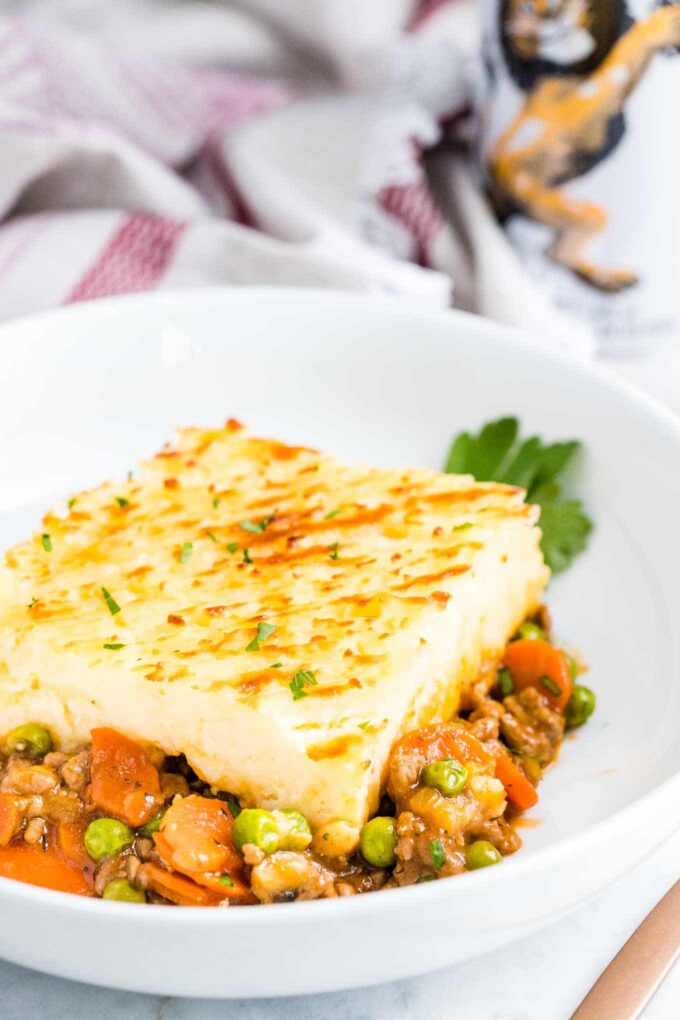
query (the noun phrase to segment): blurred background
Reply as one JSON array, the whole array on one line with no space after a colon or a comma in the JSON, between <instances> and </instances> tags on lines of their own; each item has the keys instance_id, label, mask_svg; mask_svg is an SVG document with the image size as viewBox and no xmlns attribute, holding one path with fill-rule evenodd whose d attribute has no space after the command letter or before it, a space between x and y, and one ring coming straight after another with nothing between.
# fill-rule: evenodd
<instances>
[{"instance_id":1,"label":"blurred background","mask_svg":"<svg viewBox=\"0 0 680 1020\"><path fill-rule=\"evenodd\" d=\"M165 287L260 283L304 285L387 293L412 301L462 308L522 328L541 341L586 357L617 357L617 368L680 407L680 303L675 282L680 255L680 212L675 183L680 134L673 96L680 94L680 4L659 0L117 0L0 0L0 319L95 297Z\"/></svg>"}]
</instances>

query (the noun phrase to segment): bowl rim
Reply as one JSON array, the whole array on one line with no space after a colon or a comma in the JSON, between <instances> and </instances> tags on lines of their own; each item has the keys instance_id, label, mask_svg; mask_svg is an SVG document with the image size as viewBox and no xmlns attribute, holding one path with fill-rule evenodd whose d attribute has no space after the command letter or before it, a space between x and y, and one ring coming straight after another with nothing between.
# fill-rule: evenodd
<instances>
[{"instance_id":1,"label":"bowl rim","mask_svg":"<svg viewBox=\"0 0 680 1020\"><path fill-rule=\"evenodd\" d=\"M0 360L3 342L16 330L49 327L50 323L104 316L112 310L158 305L170 307L200 301L280 300L305 305L311 301L365 306L379 313L389 312L417 320L434 320L455 330L457 322L485 341L505 344L594 380L612 395L621 397L656 427L668 432L680 452L680 418L657 399L598 363L586 361L568 351L543 346L533 334L457 309L427 306L420 302L384 294L367 294L334 289L279 286L241 286L213 285L98 298L55 309L50 309L0 323ZM428 883L380 891L381 910L400 910L410 902L412 907L454 897L456 889L472 894L482 882L487 889L526 877L529 872L543 870L601 840L610 830L630 824L634 816L653 810L657 802L680 801L680 765L674 773L606 818L547 847L527 850L504 861L503 869L490 869L454 876L456 882ZM150 922L153 917L165 917L164 924L182 927L195 923L226 928L312 922L325 916L331 919L359 919L375 910L374 897L354 896L276 905L277 909L263 912L252 909L222 910L206 907L169 911L162 905L125 903L125 919ZM120 918L119 903L52 890L0 876L0 897L62 909L73 915ZM659 836L654 845L660 843L665 836Z\"/></svg>"}]
</instances>

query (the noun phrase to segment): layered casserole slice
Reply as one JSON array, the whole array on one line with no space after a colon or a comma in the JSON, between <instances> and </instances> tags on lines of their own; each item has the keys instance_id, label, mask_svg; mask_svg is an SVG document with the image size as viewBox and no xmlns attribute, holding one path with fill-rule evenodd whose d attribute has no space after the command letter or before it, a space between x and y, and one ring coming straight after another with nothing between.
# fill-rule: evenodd
<instances>
[{"instance_id":1,"label":"layered casserole slice","mask_svg":"<svg viewBox=\"0 0 680 1020\"><path fill-rule=\"evenodd\" d=\"M183 755L204 782L238 796L242 805L301 810L315 828L339 819L358 829L377 808L391 748L403 733L453 716L473 684L493 675L515 629L538 608L548 575L539 546L538 509L525 503L521 489L420 469L380 469L348 464L314 450L256 437L232 420L222 430L189 429L126 480L82 493L45 517L41 531L8 552L0 574L0 713L5 731L31 721L46 725L61 750L87 744L92 728L109 727L171 755Z\"/></svg>"}]
</instances>

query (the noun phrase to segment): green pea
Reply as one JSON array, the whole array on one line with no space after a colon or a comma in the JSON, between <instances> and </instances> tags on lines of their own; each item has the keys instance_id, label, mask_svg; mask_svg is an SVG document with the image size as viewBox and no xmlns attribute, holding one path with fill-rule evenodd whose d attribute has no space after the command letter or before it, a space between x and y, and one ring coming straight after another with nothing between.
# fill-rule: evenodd
<instances>
[{"instance_id":1,"label":"green pea","mask_svg":"<svg viewBox=\"0 0 680 1020\"><path fill-rule=\"evenodd\" d=\"M145 837L150 837L155 833L159 831L160 827L165 811L160 811L146 823L137 829L137 835Z\"/></svg>"},{"instance_id":2,"label":"green pea","mask_svg":"<svg viewBox=\"0 0 680 1020\"><path fill-rule=\"evenodd\" d=\"M5 740L6 748L11 751L25 752L36 757L42 757L51 751L53 746L52 738L48 729L38 724L28 723L17 727L8 734Z\"/></svg>"},{"instance_id":3,"label":"green pea","mask_svg":"<svg viewBox=\"0 0 680 1020\"><path fill-rule=\"evenodd\" d=\"M424 785L436 789L444 796L451 797L460 792L468 779L468 771L461 763L454 759L446 758L426 765L421 771L420 778Z\"/></svg>"},{"instance_id":4,"label":"green pea","mask_svg":"<svg viewBox=\"0 0 680 1020\"><path fill-rule=\"evenodd\" d=\"M391 867L396 862L395 851L397 842L396 823L394 818L383 816L377 816L363 826L360 833L360 850L367 863L373 866L382 868Z\"/></svg>"},{"instance_id":5,"label":"green pea","mask_svg":"<svg viewBox=\"0 0 680 1020\"><path fill-rule=\"evenodd\" d=\"M102 899L124 902L132 902L143 903L147 901L146 893L142 890L134 886L128 881L122 878L117 878L109 882L104 889L102 895Z\"/></svg>"},{"instance_id":6,"label":"green pea","mask_svg":"<svg viewBox=\"0 0 680 1020\"><path fill-rule=\"evenodd\" d=\"M581 726L588 720L595 710L596 704L596 697L593 691L584 685L576 684L565 710L565 720L568 730Z\"/></svg>"},{"instance_id":7,"label":"green pea","mask_svg":"<svg viewBox=\"0 0 680 1020\"><path fill-rule=\"evenodd\" d=\"M519 627L513 639L536 640L546 641L547 637L546 632L537 624L531 621L527 620Z\"/></svg>"},{"instance_id":8,"label":"green pea","mask_svg":"<svg viewBox=\"0 0 680 1020\"><path fill-rule=\"evenodd\" d=\"M475 870L499 863L503 859L498 850L489 842L485 840L479 840L464 848L466 867L470 870Z\"/></svg>"},{"instance_id":9,"label":"green pea","mask_svg":"<svg viewBox=\"0 0 680 1020\"><path fill-rule=\"evenodd\" d=\"M301 812L293 809L272 812L277 824L279 836L278 850L297 851L306 849L312 841L312 834L308 821Z\"/></svg>"},{"instance_id":10,"label":"green pea","mask_svg":"<svg viewBox=\"0 0 680 1020\"><path fill-rule=\"evenodd\" d=\"M94 820L89 824L84 837L85 849L92 860L97 861L105 857L117 854L133 843L134 839L134 834L128 826L116 819L104 817Z\"/></svg>"},{"instance_id":11,"label":"green pea","mask_svg":"<svg viewBox=\"0 0 680 1020\"><path fill-rule=\"evenodd\" d=\"M279 843L279 831L276 820L273 814L265 810L248 808L241 811L237 818L233 820L232 839L235 846L239 851L247 844L253 844L266 854L274 853L278 849Z\"/></svg>"}]
</instances>

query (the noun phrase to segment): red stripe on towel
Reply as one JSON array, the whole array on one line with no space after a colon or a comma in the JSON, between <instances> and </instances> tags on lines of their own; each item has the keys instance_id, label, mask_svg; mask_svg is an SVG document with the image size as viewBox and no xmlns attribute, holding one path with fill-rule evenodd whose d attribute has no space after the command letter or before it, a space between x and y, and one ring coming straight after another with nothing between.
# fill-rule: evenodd
<instances>
[{"instance_id":1,"label":"red stripe on towel","mask_svg":"<svg viewBox=\"0 0 680 1020\"><path fill-rule=\"evenodd\" d=\"M72 290L66 299L65 304L104 296L149 290L155 287L168 269L187 224L150 214L139 213L128 217L112 236L95 261Z\"/></svg>"},{"instance_id":2,"label":"red stripe on towel","mask_svg":"<svg viewBox=\"0 0 680 1020\"><path fill-rule=\"evenodd\" d=\"M221 140L218 136L212 133L206 141L203 152L203 156L210 171L230 206L230 218L242 225L257 228L257 223L253 211L243 195L226 161Z\"/></svg>"},{"instance_id":3,"label":"red stripe on towel","mask_svg":"<svg viewBox=\"0 0 680 1020\"><path fill-rule=\"evenodd\" d=\"M402 185L394 185L383 188L378 195L378 202L385 211L403 224L408 230L412 238L414 246L413 258L422 266L430 266L430 250L432 242L443 223L443 218L433 201L426 180Z\"/></svg>"},{"instance_id":4,"label":"red stripe on towel","mask_svg":"<svg viewBox=\"0 0 680 1020\"><path fill-rule=\"evenodd\" d=\"M411 32L416 31L437 12L441 9L459 0L419 0L419 1L407 25L407 31Z\"/></svg>"}]
</instances>

